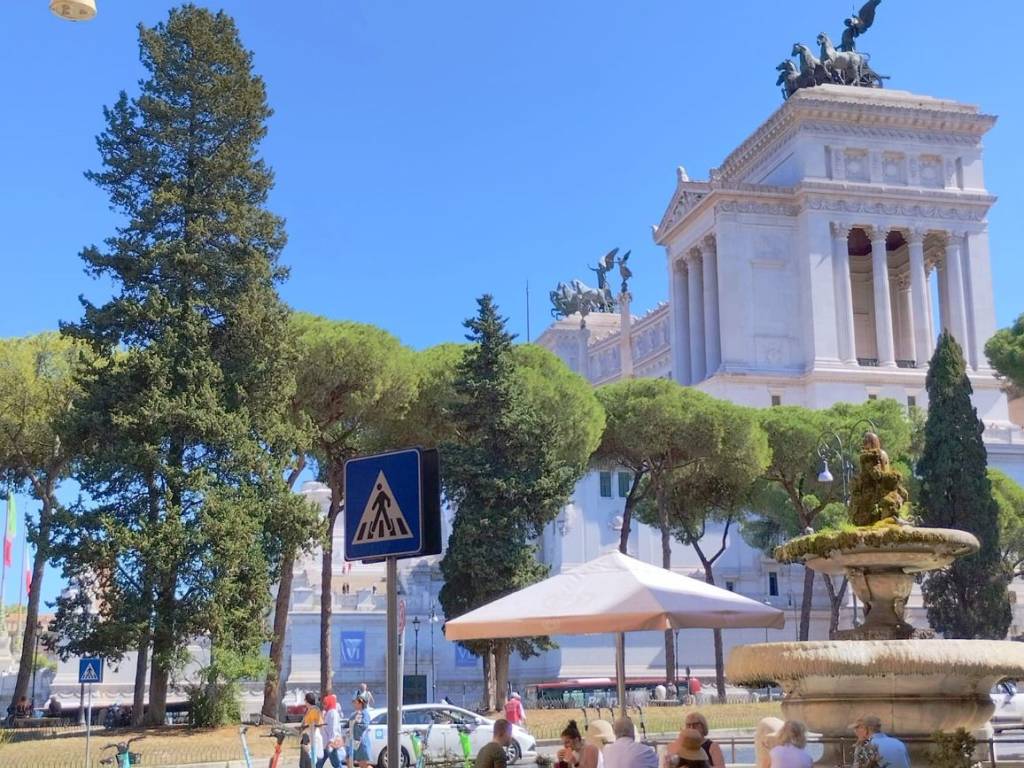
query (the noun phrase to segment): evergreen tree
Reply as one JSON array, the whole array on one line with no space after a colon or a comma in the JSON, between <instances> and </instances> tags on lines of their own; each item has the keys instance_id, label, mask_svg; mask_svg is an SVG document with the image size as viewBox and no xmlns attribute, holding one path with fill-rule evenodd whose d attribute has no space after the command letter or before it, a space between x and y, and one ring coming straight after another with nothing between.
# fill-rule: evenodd
<instances>
[{"instance_id":1,"label":"evergreen tree","mask_svg":"<svg viewBox=\"0 0 1024 768\"><path fill-rule=\"evenodd\" d=\"M289 507L283 473L297 442L285 412L294 388L286 328L287 312L275 289L286 273L277 261L285 240L282 220L264 208L273 175L257 154L270 114L265 89L230 17L186 4L152 29L140 25L140 55L146 74L135 98L123 92L113 107L105 108L106 128L97 140L103 168L86 175L105 191L124 221L102 247L88 247L81 253L88 272L111 282L113 296L101 306L83 300L84 318L62 330L90 345L98 361L77 371L83 395L68 429L86 447L77 474L86 500L62 521L59 555L65 574L79 589L59 604L56 625L67 641L62 653L95 652L112 658L137 650L136 703L140 705L148 651L152 651L147 722L163 723L169 680L191 640L206 636L212 646L207 686L257 672L268 606L274 546L267 546L268 515Z\"/></svg>"},{"instance_id":2,"label":"evergreen tree","mask_svg":"<svg viewBox=\"0 0 1024 768\"><path fill-rule=\"evenodd\" d=\"M944 330L930 363L926 383L929 400L928 418L925 427L925 447L917 466L920 485L918 508L922 524L927 526L960 529L975 534L981 545L979 553L958 559L945 570L928 573L923 582L922 591L929 621L934 629L951 638L1004 638L1011 621L1011 609L1007 593L1008 573L1001 559L999 513L986 470L987 456L982 437L984 428L971 401L972 390L960 345Z\"/></svg>"},{"instance_id":3,"label":"evergreen tree","mask_svg":"<svg viewBox=\"0 0 1024 768\"><path fill-rule=\"evenodd\" d=\"M441 567L445 580L439 599L446 616L452 618L545 577L548 569L537 561L533 540L565 504L599 438L603 423L602 412L588 384L549 353L529 346L516 348L490 295L479 298L477 316L465 322L470 343L457 365L447 408L452 424L447 440L441 445L444 491L457 510L453 529ZM521 639L466 643L467 648L483 657L488 706L501 705L512 650L526 657L550 646L546 637Z\"/></svg>"},{"instance_id":4,"label":"evergreen tree","mask_svg":"<svg viewBox=\"0 0 1024 768\"><path fill-rule=\"evenodd\" d=\"M1020 314L1012 326L1000 330L985 344L985 352L991 364L1010 384L1014 390L1014 394L1024 395L1024 314Z\"/></svg>"}]
</instances>

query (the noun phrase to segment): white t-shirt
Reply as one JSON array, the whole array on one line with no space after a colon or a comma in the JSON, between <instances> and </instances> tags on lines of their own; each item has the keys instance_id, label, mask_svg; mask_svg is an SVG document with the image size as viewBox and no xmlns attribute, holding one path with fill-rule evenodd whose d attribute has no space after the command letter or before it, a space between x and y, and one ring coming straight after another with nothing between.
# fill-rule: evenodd
<instances>
[{"instance_id":1,"label":"white t-shirt","mask_svg":"<svg viewBox=\"0 0 1024 768\"><path fill-rule=\"evenodd\" d=\"M806 751L791 744L774 746L770 751L770 768L812 768L813 760Z\"/></svg>"}]
</instances>

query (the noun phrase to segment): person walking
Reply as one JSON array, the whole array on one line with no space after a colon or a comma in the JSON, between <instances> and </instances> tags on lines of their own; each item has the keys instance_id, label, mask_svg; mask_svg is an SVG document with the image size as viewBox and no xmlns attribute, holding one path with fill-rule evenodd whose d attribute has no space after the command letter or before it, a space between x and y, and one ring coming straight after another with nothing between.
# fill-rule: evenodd
<instances>
[{"instance_id":1,"label":"person walking","mask_svg":"<svg viewBox=\"0 0 1024 768\"><path fill-rule=\"evenodd\" d=\"M374 696L368 687L367 683L364 682L360 684L360 692L362 695L367 708L372 708L375 704Z\"/></svg>"},{"instance_id":2,"label":"person walking","mask_svg":"<svg viewBox=\"0 0 1024 768\"><path fill-rule=\"evenodd\" d=\"M517 692L512 692L504 707L505 717L510 723L525 728L526 726L526 719L525 710L522 704L520 696Z\"/></svg>"},{"instance_id":3,"label":"person walking","mask_svg":"<svg viewBox=\"0 0 1024 768\"><path fill-rule=\"evenodd\" d=\"M872 715L867 715L860 718L851 725L858 739L858 744L862 743L869 744L876 749L883 768L910 768L910 759L906 745L900 740L885 733L882 729L882 723L879 717ZM870 759L870 751L865 746L861 749L864 759ZM855 761L858 756L855 749Z\"/></svg>"},{"instance_id":4,"label":"person walking","mask_svg":"<svg viewBox=\"0 0 1024 768\"><path fill-rule=\"evenodd\" d=\"M320 709L317 705L317 699L315 693L307 692L304 697L306 709L300 728L300 733L309 728L308 751L310 761L315 767L318 763L319 759L323 754L323 742L321 729L324 724L323 716Z\"/></svg>"},{"instance_id":5,"label":"person walking","mask_svg":"<svg viewBox=\"0 0 1024 768\"><path fill-rule=\"evenodd\" d=\"M316 764L316 768L322 768L329 760L333 768L340 768L345 758L344 741L341 728L341 714L336 695L329 694L323 699L324 719L324 749L322 755Z\"/></svg>"},{"instance_id":6,"label":"person walking","mask_svg":"<svg viewBox=\"0 0 1024 768\"><path fill-rule=\"evenodd\" d=\"M370 719L367 711L367 693L362 690L357 690L353 697L354 712L350 721L352 761L361 768L366 768L370 765L369 746L369 731Z\"/></svg>"},{"instance_id":7,"label":"person walking","mask_svg":"<svg viewBox=\"0 0 1024 768\"><path fill-rule=\"evenodd\" d=\"M511 725L505 718L496 720L493 726L493 739L479 751L474 763L474 768L507 768L507 756L506 749L511 742Z\"/></svg>"},{"instance_id":8,"label":"person walking","mask_svg":"<svg viewBox=\"0 0 1024 768\"><path fill-rule=\"evenodd\" d=\"M604 765L608 768L658 768L658 759L656 751L648 745L635 742L635 727L630 717L619 717L613 724L612 728L615 741L603 750Z\"/></svg>"},{"instance_id":9,"label":"person walking","mask_svg":"<svg viewBox=\"0 0 1024 768\"><path fill-rule=\"evenodd\" d=\"M778 744L770 750L770 768L812 768L813 760L806 750L806 726L801 721L789 720L784 723L777 736Z\"/></svg>"}]
</instances>

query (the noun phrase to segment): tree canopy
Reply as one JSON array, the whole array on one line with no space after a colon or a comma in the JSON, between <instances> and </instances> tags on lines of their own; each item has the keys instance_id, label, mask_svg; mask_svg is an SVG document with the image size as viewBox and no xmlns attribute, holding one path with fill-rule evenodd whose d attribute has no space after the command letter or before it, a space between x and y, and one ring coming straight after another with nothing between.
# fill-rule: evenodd
<instances>
[{"instance_id":1,"label":"tree canopy","mask_svg":"<svg viewBox=\"0 0 1024 768\"><path fill-rule=\"evenodd\" d=\"M997 331L988 341L985 346L985 352L991 364L999 374L1011 383L1018 393L1024 393L1024 314L1021 314L1011 326Z\"/></svg>"}]
</instances>

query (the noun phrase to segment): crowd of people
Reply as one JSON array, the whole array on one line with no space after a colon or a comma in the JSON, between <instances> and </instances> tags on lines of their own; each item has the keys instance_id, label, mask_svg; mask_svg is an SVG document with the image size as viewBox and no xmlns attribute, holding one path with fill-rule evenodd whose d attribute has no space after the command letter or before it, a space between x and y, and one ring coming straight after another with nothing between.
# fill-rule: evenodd
<instances>
[{"instance_id":1,"label":"crowd of people","mask_svg":"<svg viewBox=\"0 0 1024 768\"><path fill-rule=\"evenodd\" d=\"M351 755L352 764L361 768L367 768L370 764L368 733L370 723L367 708L373 704L373 696L364 682L354 693L352 699L353 713L349 721L349 739L347 745L342 730L343 711L337 696L329 692L318 702L315 693L306 693L305 698L307 707L300 727L301 739L300 768L323 768L328 763L334 768L340 768Z\"/></svg>"},{"instance_id":2,"label":"crowd of people","mask_svg":"<svg viewBox=\"0 0 1024 768\"><path fill-rule=\"evenodd\" d=\"M722 747L710 738L708 720L700 712L690 712L686 717L678 736L670 743L660 761L655 747L637 740L634 724L629 717L621 717L610 723L605 720L590 721L583 735L575 720L571 720L561 734L562 746L557 752L555 768L726 768ZM774 718L766 718L759 727L757 738L758 768L811 768L814 760L807 750L807 729L803 722L792 720L783 722ZM904 742L884 732L880 717L869 715L859 719L849 727L856 739L852 755L852 768L910 768L909 754Z\"/></svg>"}]
</instances>

